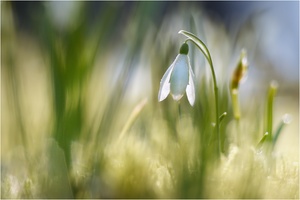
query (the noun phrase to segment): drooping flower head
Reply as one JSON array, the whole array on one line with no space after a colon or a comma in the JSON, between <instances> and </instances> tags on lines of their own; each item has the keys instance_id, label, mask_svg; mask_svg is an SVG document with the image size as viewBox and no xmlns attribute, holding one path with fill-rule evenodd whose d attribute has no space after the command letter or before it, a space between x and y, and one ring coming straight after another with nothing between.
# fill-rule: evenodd
<instances>
[{"instance_id":1,"label":"drooping flower head","mask_svg":"<svg viewBox=\"0 0 300 200\"><path fill-rule=\"evenodd\" d=\"M193 106L195 101L194 74L190 65L190 61L188 55L189 48L187 43L183 43L177 56L174 61L167 70L163 76L160 83L160 88L158 96L158 100L160 101L164 100L170 92L174 100L179 101L186 92L189 103Z\"/></svg>"}]
</instances>

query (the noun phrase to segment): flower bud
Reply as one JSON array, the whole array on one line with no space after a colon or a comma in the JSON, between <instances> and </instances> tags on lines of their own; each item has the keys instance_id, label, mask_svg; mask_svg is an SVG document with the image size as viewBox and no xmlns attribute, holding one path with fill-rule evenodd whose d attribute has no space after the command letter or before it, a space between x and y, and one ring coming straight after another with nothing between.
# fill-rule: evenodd
<instances>
[{"instance_id":1,"label":"flower bud","mask_svg":"<svg viewBox=\"0 0 300 200\"><path fill-rule=\"evenodd\" d=\"M231 89L238 89L239 83L241 83L242 79L245 78L248 70L248 67L247 54L245 49L242 49L240 56L240 59L236 68L233 73L233 74L231 82Z\"/></svg>"},{"instance_id":2,"label":"flower bud","mask_svg":"<svg viewBox=\"0 0 300 200\"><path fill-rule=\"evenodd\" d=\"M242 49L240 56L240 58L236 68L233 73L233 75L231 81L230 89L232 100L233 113L235 118L235 119L239 120L241 116L240 111L239 98L238 91L238 87L241 82L245 77L248 69L248 64L246 50L244 49Z\"/></svg>"}]
</instances>

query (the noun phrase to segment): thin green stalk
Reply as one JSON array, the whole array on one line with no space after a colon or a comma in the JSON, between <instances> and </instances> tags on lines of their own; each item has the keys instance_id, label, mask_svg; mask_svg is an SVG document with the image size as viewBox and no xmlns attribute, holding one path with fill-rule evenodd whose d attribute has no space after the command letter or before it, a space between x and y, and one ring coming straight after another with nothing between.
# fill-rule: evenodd
<instances>
[{"instance_id":1,"label":"thin green stalk","mask_svg":"<svg viewBox=\"0 0 300 200\"><path fill-rule=\"evenodd\" d=\"M238 90L236 89L232 89L231 92L232 102L234 117L236 121L236 131L237 129L236 136L236 140L238 147L240 144L240 136L241 132L240 125L240 110L238 94Z\"/></svg>"},{"instance_id":2,"label":"thin green stalk","mask_svg":"<svg viewBox=\"0 0 300 200\"><path fill-rule=\"evenodd\" d=\"M282 120L279 125L274 134L273 141L273 147L274 147L277 141L280 134L281 134L284 127L291 122L292 118L289 114L285 114L282 118Z\"/></svg>"},{"instance_id":3,"label":"thin green stalk","mask_svg":"<svg viewBox=\"0 0 300 200\"><path fill-rule=\"evenodd\" d=\"M218 97L218 89L216 79L214 73L215 75L213 68L213 67L211 64L211 69L213 73L214 81L214 83L215 87L214 85L215 99L216 114L215 118L216 116L216 131L218 138L219 154L221 154L221 138L219 128L219 112Z\"/></svg>"},{"instance_id":4,"label":"thin green stalk","mask_svg":"<svg viewBox=\"0 0 300 200\"><path fill-rule=\"evenodd\" d=\"M234 118L237 120L239 120L241 116L240 112L239 99L238 90L236 89L232 89L234 90L231 90L232 103L233 109Z\"/></svg>"},{"instance_id":5,"label":"thin green stalk","mask_svg":"<svg viewBox=\"0 0 300 200\"><path fill-rule=\"evenodd\" d=\"M236 89L231 89L232 104L233 108L234 117L236 121L236 131L237 129L236 136L236 140L238 147L240 144L240 136L241 132L240 125L240 110L238 94L238 90Z\"/></svg>"},{"instance_id":6,"label":"thin green stalk","mask_svg":"<svg viewBox=\"0 0 300 200\"><path fill-rule=\"evenodd\" d=\"M220 125L221 123L226 116L227 114L227 112L224 112L222 115L220 115L219 119Z\"/></svg>"},{"instance_id":7,"label":"thin green stalk","mask_svg":"<svg viewBox=\"0 0 300 200\"><path fill-rule=\"evenodd\" d=\"M240 140L241 137L240 136L241 132L240 119L236 119L236 127L237 131L236 136L237 146L241 147L240 146L240 144L241 138Z\"/></svg>"},{"instance_id":8,"label":"thin green stalk","mask_svg":"<svg viewBox=\"0 0 300 200\"><path fill-rule=\"evenodd\" d=\"M218 93L218 87L215 73L214 69L213 64L210 53L208 49L204 43L196 36L193 34L183 30L182 30L178 32L184 35L189 38L185 41L192 41L200 50L203 53L207 60L210 66L213 79L214 89L215 101L216 113L215 117L216 123L216 132L218 139L218 143L219 153L221 153L221 140L219 128L219 112Z\"/></svg>"},{"instance_id":9,"label":"thin green stalk","mask_svg":"<svg viewBox=\"0 0 300 200\"><path fill-rule=\"evenodd\" d=\"M241 116L239 100L239 93L238 89L239 85L244 78L248 70L248 67L247 54L245 49L242 49L241 51L239 60L237 65L234 71L233 70L232 78L230 84L230 90L232 102L232 106L234 117L236 121L236 128L237 132L236 133L236 140L238 147L240 144L240 138L241 133L240 120Z\"/></svg>"},{"instance_id":10,"label":"thin green stalk","mask_svg":"<svg viewBox=\"0 0 300 200\"><path fill-rule=\"evenodd\" d=\"M276 94L278 86L277 82L276 81L272 81L270 85L270 86L268 94L267 104L266 119L266 131L264 131L269 133L269 136L271 140L273 136L272 130L273 124L273 106L274 98Z\"/></svg>"}]
</instances>

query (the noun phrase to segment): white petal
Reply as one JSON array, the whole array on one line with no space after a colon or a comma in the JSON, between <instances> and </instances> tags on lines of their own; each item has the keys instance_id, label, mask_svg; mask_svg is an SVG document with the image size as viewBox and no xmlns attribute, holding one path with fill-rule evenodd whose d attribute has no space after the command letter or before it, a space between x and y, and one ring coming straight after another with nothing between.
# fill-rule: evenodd
<instances>
[{"instance_id":1,"label":"white petal","mask_svg":"<svg viewBox=\"0 0 300 200\"><path fill-rule=\"evenodd\" d=\"M189 76L189 63L188 56L183 54L179 54L176 58L174 62L174 65L172 73L170 79L170 93L172 94L173 98L173 99L177 101L181 99L181 98L184 94L186 90L187 84L188 86Z\"/></svg>"},{"instance_id":2,"label":"white petal","mask_svg":"<svg viewBox=\"0 0 300 200\"><path fill-rule=\"evenodd\" d=\"M170 92L170 82L169 84L171 74L173 69L174 63L174 61L169 68L167 70L163 76L160 83L160 88L158 96L158 101L162 101L163 100L167 97Z\"/></svg>"},{"instance_id":3,"label":"white petal","mask_svg":"<svg viewBox=\"0 0 300 200\"><path fill-rule=\"evenodd\" d=\"M179 101L182 97L184 95L180 94L176 95L172 94L172 96L175 101Z\"/></svg>"},{"instance_id":4,"label":"white petal","mask_svg":"<svg viewBox=\"0 0 300 200\"><path fill-rule=\"evenodd\" d=\"M187 85L186 92L188 100L191 106L193 106L195 101L195 89L194 78L194 74L191 67L190 68L190 63L189 65L189 84Z\"/></svg>"}]
</instances>

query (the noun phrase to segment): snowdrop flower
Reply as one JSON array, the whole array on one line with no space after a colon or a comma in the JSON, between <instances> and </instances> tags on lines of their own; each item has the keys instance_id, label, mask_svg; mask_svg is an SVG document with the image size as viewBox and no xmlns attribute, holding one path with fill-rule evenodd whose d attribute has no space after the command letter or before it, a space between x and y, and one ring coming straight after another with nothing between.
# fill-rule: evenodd
<instances>
[{"instance_id":1,"label":"snowdrop flower","mask_svg":"<svg viewBox=\"0 0 300 200\"><path fill-rule=\"evenodd\" d=\"M194 74L190 65L190 61L188 55L189 46L185 43L181 45L180 51L175 60L167 70L163 76L160 83L160 88L158 96L158 100L160 101L164 100L171 92L171 94L174 100L178 101L181 99L185 92L186 92L189 103L193 106L195 101Z\"/></svg>"}]
</instances>

